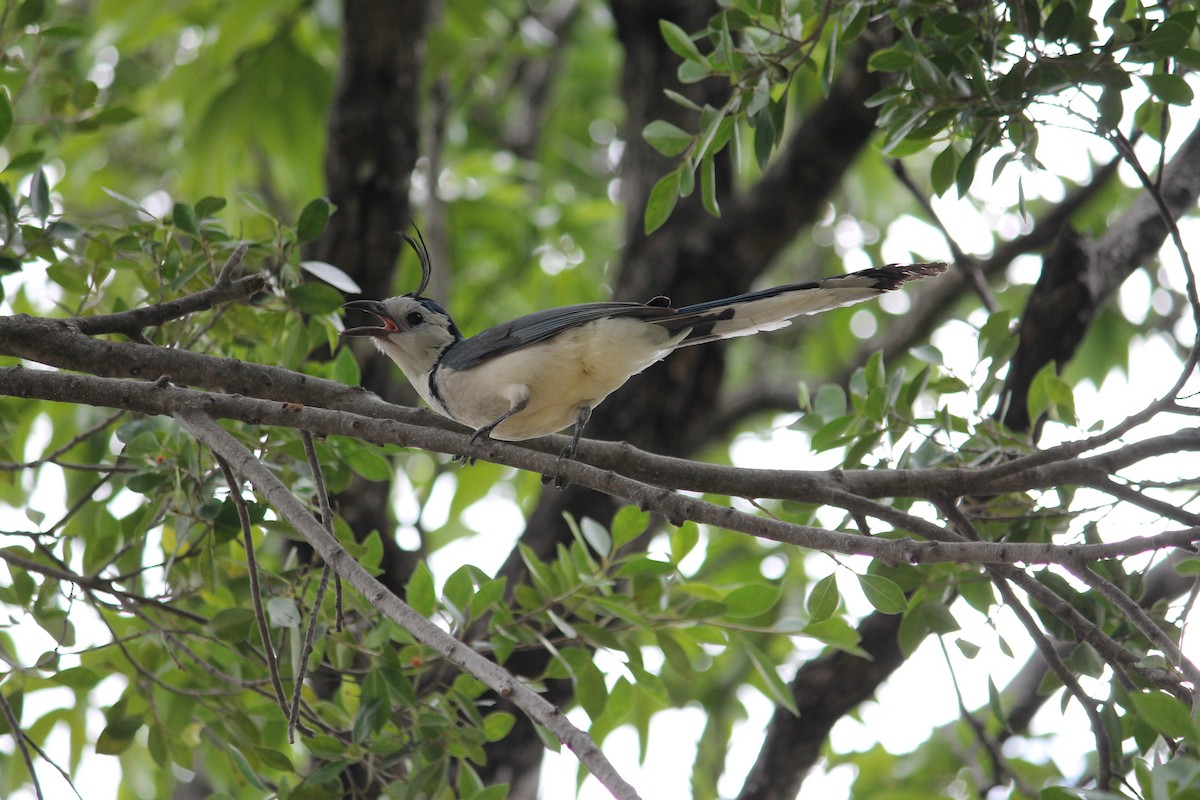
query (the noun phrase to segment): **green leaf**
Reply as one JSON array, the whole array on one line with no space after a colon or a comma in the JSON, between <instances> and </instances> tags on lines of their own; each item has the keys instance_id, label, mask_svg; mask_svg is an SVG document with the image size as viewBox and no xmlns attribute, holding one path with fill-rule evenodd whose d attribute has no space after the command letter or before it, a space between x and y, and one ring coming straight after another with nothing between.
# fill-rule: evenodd
<instances>
[{"instance_id":1,"label":"green leaf","mask_svg":"<svg viewBox=\"0 0 1200 800\"><path fill-rule=\"evenodd\" d=\"M1141 46L1152 53L1156 60L1174 57L1180 53L1186 46L1196 25L1197 13L1193 8L1173 13L1151 31L1142 42Z\"/></svg>"},{"instance_id":2,"label":"green leaf","mask_svg":"<svg viewBox=\"0 0 1200 800\"><path fill-rule=\"evenodd\" d=\"M835 649L867 659L871 656L858 645L861 640L860 634L844 620L838 617L831 617L817 622L812 622L804 626L800 633L805 636L813 638Z\"/></svg>"},{"instance_id":3,"label":"green leaf","mask_svg":"<svg viewBox=\"0 0 1200 800\"><path fill-rule=\"evenodd\" d=\"M666 96L674 102L690 110L698 113L702 111L702 107L688 97L670 89L664 89L663 91Z\"/></svg>"},{"instance_id":4,"label":"green leaf","mask_svg":"<svg viewBox=\"0 0 1200 800\"><path fill-rule=\"evenodd\" d=\"M20 171L26 169L42 162L45 158L45 152L42 150L31 150L20 153L13 157L4 168L4 171Z\"/></svg>"},{"instance_id":5,"label":"green leaf","mask_svg":"<svg viewBox=\"0 0 1200 800\"><path fill-rule=\"evenodd\" d=\"M907 609L907 600L901 588L894 582L887 578L877 575L864 574L858 576L859 583L868 601L876 609L885 614L901 614Z\"/></svg>"},{"instance_id":6,"label":"green leaf","mask_svg":"<svg viewBox=\"0 0 1200 800\"><path fill-rule=\"evenodd\" d=\"M953 615L943 603L927 600L916 605L905 613L897 638L902 652L906 656L911 655L929 633L948 633L957 630L959 626Z\"/></svg>"},{"instance_id":7,"label":"green leaf","mask_svg":"<svg viewBox=\"0 0 1200 800\"><path fill-rule=\"evenodd\" d=\"M695 137L687 132L671 123L661 120L655 120L643 128L643 136L657 151L668 157L672 157L681 153L690 146Z\"/></svg>"},{"instance_id":8,"label":"green leaf","mask_svg":"<svg viewBox=\"0 0 1200 800\"><path fill-rule=\"evenodd\" d=\"M882 351L877 350L870 355L865 366L864 375L868 389L885 388L886 376L886 369L883 360Z\"/></svg>"},{"instance_id":9,"label":"green leaf","mask_svg":"<svg viewBox=\"0 0 1200 800\"><path fill-rule=\"evenodd\" d=\"M173 207L171 218L173 224L176 228L194 236L199 234L199 227L195 213L193 209L189 204L182 202L176 202Z\"/></svg>"},{"instance_id":10,"label":"green leaf","mask_svg":"<svg viewBox=\"0 0 1200 800\"><path fill-rule=\"evenodd\" d=\"M943 16L938 20L935 26L938 32L951 36L961 34L977 32L978 23L970 17L963 14L951 13Z\"/></svg>"},{"instance_id":11,"label":"green leaf","mask_svg":"<svg viewBox=\"0 0 1200 800\"><path fill-rule=\"evenodd\" d=\"M133 739L143 722L143 716L125 716L110 721L100 735L95 745L95 750L98 754L107 755L116 755L122 752L132 743Z\"/></svg>"},{"instance_id":12,"label":"green leaf","mask_svg":"<svg viewBox=\"0 0 1200 800\"><path fill-rule=\"evenodd\" d=\"M699 62L708 67L708 61L685 31L676 24L664 19L659 21L660 30L666 42L671 49L686 60Z\"/></svg>"},{"instance_id":13,"label":"green leaf","mask_svg":"<svg viewBox=\"0 0 1200 800\"><path fill-rule=\"evenodd\" d=\"M737 643L750 659L758 674L763 680L767 697L777 704L787 709L798 716L799 712L788 686L779 675L777 670L771 661L764 653L748 641L742 640Z\"/></svg>"},{"instance_id":14,"label":"green leaf","mask_svg":"<svg viewBox=\"0 0 1200 800\"><path fill-rule=\"evenodd\" d=\"M77 690L93 688L105 677L86 667L79 666L58 671L50 677L51 682Z\"/></svg>"},{"instance_id":15,"label":"green leaf","mask_svg":"<svg viewBox=\"0 0 1200 800\"><path fill-rule=\"evenodd\" d=\"M728 593L723 599L727 607L726 616L732 618L746 618L759 616L772 608L778 601L781 595L780 587L770 584L754 583L739 587Z\"/></svg>"},{"instance_id":16,"label":"green leaf","mask_svg":"<svg viewBox=\"0 0 1200 800\"><path fill-rule=\"evenodd\" d=\"M236 747L229 745L228 750L230 756L238 770L251 786L260 791L265 791L266 787L262 783L255 770L249 762L245 755Z\"/></svg>"},{"instance_id":17,"label":"green leaf","mask_svg":"<svg viewBox=\"0 0 1200 800\"><path fill-rule=\"evenodd\" d=\"M698 543L699 537L699 529L695 522L688 520L682 525L670 531L669 539L671 558L676 565L686 557Z\"/></svg>"},{"instance_id":18,"label":"green leaf","mask_svg":"<svg viewBox=\"0 0 1200 800\"><path fill-rule=\"evenodd\" d=\"M334 380L350 386L358 386L361 380L360 370L357 360L349 349L342 347L338 352L334 359L330 377Z\"/></svg>"},{"instance_id":19,"label":"green leaf","mask_svg":"<svg viewBox=\"0 0 1200 800\"><path fill-rule=\"evenodd\" d=\"M832 616L836 611L840 602L840 596L836 582L836 577L832 574L820 579L810 592L806 602L806 606L810 621L815 622L824 620Z\"/></svg>"},{"instance_id":20,"label":"green leaf","mask_svg":"<svg viewBox=\"0 0 1200 800\"><path fill-rule=\"evenodd\" d=\"M813 403L814 412L826 421L845 415L847 408L847 397L844 389L839 384L826 384L819 389Z\"/></svg>"},{"instance_id":21,"label":"green leaf","mask_svg":"<svg viewBox=\"0 0 1200 800\"><path fill-rule=\"evenodd\" d=\"M612 538L609 531L600 523L590 517L585 517L579 522L580 533L594 551L603 558L609 556L612 551Z\"/></svg>"},{"instance_id":22,"label":"green leaf","mask_svg":"<svg viewBox=\"0 0 1200 800\"><path fill-rule=\"evenodd\" d=\"M847 415L833 420L820 428L812 437L810 445L814 451L821 452L845 444L852 436L851 431L860 419L853 415Z\"/></svg>"},{"instance_id":23,"label":"green leaf","mask_svg":"<svg viewBox=\"0 0 1200 800\"><path fill-rule=\"evenodd\" d=\"M1132 694L1130 698L1140 717L1152 728L1160 734L1175 739L1196 736L1188 707L1179 699L1160 691Z\"/></svg>"},{"instance_id":24,"label":"green leaf","mask_svg":"<svg viewBox=\"0 0 1200 800\"><path fill-rule=\"evenodd\" d=\"M1006 727L1007 727L1008 714L1004 708L1001 694L993 681L989 676L988 684L989 707L994 717Z\"/></svg>"},{"instance_id":25,"label":"green leaf","mask_svg":"<svg viewBox=\"0 0 1200 800\"><path fill-rule=\"evenodd\" d=\"M211 632L220 640L230 642L244 641L249 637L254 626L254 613L250 608L238 607L224 608L212 617L208 625Z\"/></svg>"},{"instance_id":26,"label":"green leaf","mask_svg":"<svg viewBox=\"0 0 1200 800\"><path fill-rule=\"evenodd\" d=\"M714 159L710 153L701 160L701 200L706 211L713 216L719 218L721 214L716 193L716 183Z\"/></svg>"},{"instance_id":27,"label":"green leaf","mask_svg":"<svg viewBox=\"0 0 1200 800\"><path fill-rule=\"evenodd\" d=\"M322 315L331 313L341 307L345 299L333 288L325 284L313 282L307 282L291 288L286 291L287 295L303 313L315 315Z\"/></svg>"},{"instance_id":28,"label":"green leaf","mask_svg":"<svg viewBox=\"0 0 1200 800\"><path fill-rule=\"evenodd\" d=\"M263 764L273 769L288 773L294 773L295 769L294 764L286 754L278 750L262 747L255 747L255 753Z\"/></svg>"},{"instance_id":29,"label":"green leaf","mask_svg":"<svg viewBox=\"0 0 1200 800\"><path fill-rule=\"evenodd\" d=\"M138 118L140 115L133 109L122 106L111 106L103 109L86 121L93 126L98 127L104 125L120 125Z\"/></svg>"},{"instance_id":30,"label":"green leaf","mask_svg":"<svg viewBox=\"0 0 1200 800\"><path fill-rule=\"evenodd\" d=\"M419 614L428 618L434 613L436 606L436 597L434 592L433 579L428 567L424 560L419 560L406 587L406 602Z\"/></svg>"},{"instance_id":31,"label":"green leaf","mask_svg":"<svg viewBox=\"0 0 1200 800\"><path fill-rule=\"evenodd\" d=\"M12 129L14 122L14 117L13 108L9 97L7 91L0 90L0 143L7 137Z\"/></svg>"},{"instance_id":32,"label":"green leaf","mask_svg":"<svg viewBox=\"0 0 1200 800\"><path fill-rule=\"evenodd\" d=\"M297 238L300 243L312 241L322 234L335 207L327 198L316 198L308 203L302 211L299 218L296 229Z\"/></svg>"},{"instance_id":33,"label":"green leaf","mask_svg":"<svg viewBox=\"0 0 1200 800\"><path fill-rule=\"evenodd\" d=\"M966 658L973 659L978 655L981 650L980 646L961 638L955 639L955 644Z\"/></svg>"},{"instance_id":34,"label":"green leaf","mask_svg":"<svg viewBox=\"0 0 1200 800\"><path fill-rule=\"evenodd\" d=\"M43 221L48 217L52 209L48 184L44 168L40 168L34 172L31 184L29 200L31 209L35 217Z\"/></svg>"},{"instance_id":35,"label":"green leaf","mask_svg":"<svg viewBox=\"0 0 1200 800\"><path fill-rule=\"evenodd\" d=\"M301 614L292 598L284 597L274 597L269 599L266 605L266 611L271 627L298 628L302 621Z\"/></svg>"},{"instance_id":36,"label":"green leaf","mask_svg":"<svg viewBox=\"0 0 1200 800\"><path fill-rule=\"evenodd\" d=\"M680 192L682 173L685 165L681 166L659 180L651 190L647 203L644 219L644 230L647 235L653 232L663 225L669 217L677 202Z\"/></svg>"},{"instance_id":37,"label":"green leaf","mask_svg":"<svg viewBox=\"0 0 1200 800\"><path fill-rule=\"evenodd\" d=\"M899 45L892 47L877 51L870 56L868 62L868 68L872 71L888 72L906 70L912 67L915 63L914 57Z\"/></svg>"},{"instance_id":38,"label":"green leaf","mask_svg":"<svg viewBox=\"0 0 1200 800\"><path fill-rule=\"evenodd\" d=\"M633 506L624 506L617 513L612 520L611 531L614 548L619 548L645 533L650 523L650 517L648 513Z\"/></svg>"},{"instance_id":39,"label":"green leaf","mask_svg":"<svg viewBox=\"0 0 1200 800\"><path fill-rule=\"evenodd\" d=\"M488 741L498 741L504 738L512 728L515 722L515 715L502 711L498 711L489 714L484 718L483 729L485 737Z\"/></svg>"},{"instance_id":40,"label":"green leaf","mask_svg":"<svg viewBox=\"0 0 1200 800\"><path fill-rule=\"evenodd\" d=\"M942 196L954 185L956 172L958 164L958 154L952 144L946 146L943 150L934 160L931 166L931 187L936 195Z\"/></svg>"},{"instance_id":41,"label":"green leaf","mask_svg":"<svg viewBox=\"0 0 1200 800\"><path fill-rule=\"evenodd\" d=\"M1071 424L1075 422L1074 400L1070 386L1056 374L1056 362L1049 362L1040 369L1031 383L1026 400L1030 420L1036 420L1044 414L1053 419Z\"/></svg>"},{"instance_id":42,"label":"green leaf","mask_svg":"<svg viewBox=\"0 0 1200 800\"><path fill-rule=\"evenodd\" d=\"M1141 76L1151 93L1167 104L1183 106L1189 106L1194 98L1193 91L1188 83L1181 75L1170 73Z\"/></svg>"},{"instance_id":43,"label":"green leaf","mask_svg":"<svg viewBox=\"0 0 1200 800\"><path fill-rule=\"evenodd\" d=\"M508 784L496 784L484 788L477 793L463 800L505 800L509 795L510 788Z\"/></svg>"},{"instance_id":44,"label":"green leaf","mask_svg":"<svg viewBox=\"0 0 1200 800\"><path fill-rule=\"evenodd\" d=\"M19 28L38 24L46 16L46 4L45 0L25 0L18 9L16 16L16 24Z\"/></svg>"},{"instance_id":45,"label":"green leaf","mask_svg":"<svg viewBox=\"0 0 1200 800\"><path fill-rule=\"evenodd\" d=\"M195 204L195 212L197 217L202 220L213 216L227 205L227 201L223 198L218 197L206 196Z\"/></svg>"}]
</instances>

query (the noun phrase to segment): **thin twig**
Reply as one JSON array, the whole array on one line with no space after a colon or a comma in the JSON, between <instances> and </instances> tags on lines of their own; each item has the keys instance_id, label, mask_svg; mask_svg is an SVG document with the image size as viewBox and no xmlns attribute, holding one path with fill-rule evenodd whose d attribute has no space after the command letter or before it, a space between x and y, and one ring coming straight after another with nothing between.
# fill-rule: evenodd
<instances>
[{"instance_id":1,"label":"thin twig","mask_svg":"<svg viewBox=\"0 0 1200 800\"><path fill-rule=\"evenodd\" d=\"M245 255L249 248L249 243L241 243L232 253L227 260L217 277L216 286L222 286L232 283L232 277L236 272L240 271L241 265Z\"/></svg>"},{"instance_id":2,"label":"thin twig","mask_svg":"<svg viewBox=\"0 0 1200 800\"><path fill-rule=\"evenodd\" d=\"M1071 671L1063 662L1053 644L1040 628L1030 612L1021 602L1006 581L996 581L995 585L1003 597L1005 604L1019 619L1033 641L1036 648L1070 694L1076 698L1089 718L1096 744L1097 758L1097 783L1100 788L1107 789L1113 780L1110 740L1106 728L1094 701L1082 688Z\"/></svg>"},{"instance_id":3,"label":"thin twig","mask_svg":"<svg viewBox=\"0 0 1200 800\"><path fill-rule=\"evenodd\" d=\"M303 687L309 659L313 650L316 629L324 596L328 585L331 569L328 563L324 563L305 633L301 655L297 666L294 690L289 713L289 742L294 742L294 732L299 713ZM311 434L306 430L301 432L308 464L312 475L319 499L323 526L330 537L334 538L333 533L331 513L319 463Z\"/></svg>"},{"instance_id":4,"label":"thin twig","mask_svg":"<svg viewBox=\"0 0 1200 800\"><path fill-rule=\"evenodd\" d=\"M0 692L0 708L7 723L11 734L21 754L26 767L32 781L36 796L40 800L45 800L34 765L33 759L28 748L26 735L20 725L20 721L1 690Z\"/></svg>"},{"instance_id":5,"label":"thin twig","mask_svg":"<svg viewBox=\"0 0 1200 800\"><path fill-rule=\"evenodd\" d=\"M133 593L113 587L111 579L81 575L64 566L52 567L23 556L12 548L0 549L0 560L26 571L75 584L83 588L90 589L119 598L127 603L151 605L169 613L175 614L195 623L203 625L209 622L207 618L179 608L161 600Z\"/></svg>"},{"instance_id":6,"label":"thin twig","mask_svg":"<svg viewBox=\"0 0 1200 800\"><path fill-rule=\"evenodd\" d=\"M1029 797L1035 797L1039 792L1026 783L1009 765L1007 760L1001 751L1001 743L997 742L987 731L984 725L970 711L965 704L956 674L954 669L943 637L939 636L937 639L941 648L945 664L950 674L952 686L959 709L960 717L965 721L991 762L993 771L992 780L994 786L998 786L1003 778L1007 778L1023 794Z\"/></svg>"},{"instance_id":7,"label":"thin twig","mask_svg":"<svg viewBox=\"0 0 1200 800\"><path fill-rule=\"evenodd\" d=\"M247 561L247 568L254 613L263 647L265 659L278 705L285 715L289 716L289 708L279 672L277 658L269 632L269 628L262 602L261 591L250 518L239 484L228 463L218 455L216 460L227 484L230 496L237 510L242 532Z\"/></svg>"},{"instance_id":8,"label":"thin twig","mask_svg":"<svg viewBox=\"0 0 1200 800\"><path fill-rule=\"evenodd\" d=\"M1115 606L1125 617L1153 646L1162 651L1165 656L1182 671L1187 680L1195 687L1200 687L1200 671L1178 646L1146 612L1123 591L1107 579L1097 573L1086 563L1069 564L1065 565L1070 572Z\"/></svg>"},{"instance_id":9,"label":"thin twig","mask_svg":"<svg viewBox=\"0 0 1200 800\"><path fill-rule=\"evenodd\" d=\"M925 192L919 187L909 174L902 161L897 159L891 161L892 171L915 199L926 215L939 230L951 251L955 265L966 272L970 279L970 283L989 314L995 313L998 308L998 304L979 263L976 259L968 255L961 249L941 218L934 209Z\"/></svg>"},{"instance_id":10,"label":"thin twig","mask_svg":"<svg viewBox=\"0 0 1200 800\"><path fill-rule=\"evenodd\" d=\"M80 332L90 336L102 334L116 334L137 335L145 328L158 326L164 323L226 302L244 299L266 287L266 275L257 274L244 277L231 283L219 283L208 289L167 302L143 306L117 313L72 318L72 322Z\"/></svg>"},{"instance_id":11,"label":"thin twig","mask_svg":"<svg viewBox=\"0 0 1200 800\"><path fill-rule=\"evenodd\" d=\"M333 514L327 490L311 433L303 429L302 434L306 457L313 480L323 524L330 536L336 539L333 526ZM339 632L343 630L345 626L341 577L335 575L335 629ZM323 575L323 580L328 576Z\"/></svg>"},{"instance_id":12,"label":"thin twig","mask_svg":"<svg viewBox=\"0 0 1200 800\"><path fill-rule=\"evenodd\" d=\"M110 471L133 471L133 469L115 466L95 464L81 464L65 463L57 461L64 454L109 426L118 419L128 413L124 410L117 410L98 423L75 436L68 442L35 460L21 463L0 462L0 470L11 470L16 471L30 469L48 463L53 463L64 469L77 469L97 472Z\"/></svg>"},{"instance_id":13,"label":"thin twig","mask_svg":"<svg viewBox=\"0 0 1200 800\"><path fill-rule=\"evenodd\" d=\"M1071 628L1080 640L1089 644L1108 662L1118 680L1129 690L1135 686L1127 673L1134 672L1146 681L1190 702L1191 694L1174 676L1163 670L1146 669L1140 665L1140 657L1124 648L1097 625L1085 617L1067 600L1027 573L1011 565L995 564L986 566L993 583L1007 581L1016 585L1032 598L1047 608L1053 615ZM945 500L937 504L939 509L962 535L971 540L980 540L978 533L972 522L953 501Z\"/></svg>"}]
</instances>

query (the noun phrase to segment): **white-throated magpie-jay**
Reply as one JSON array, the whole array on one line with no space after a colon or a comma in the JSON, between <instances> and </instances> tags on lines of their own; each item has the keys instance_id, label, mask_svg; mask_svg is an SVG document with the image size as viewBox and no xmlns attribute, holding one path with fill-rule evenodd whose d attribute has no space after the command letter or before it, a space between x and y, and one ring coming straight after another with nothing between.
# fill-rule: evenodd
<instances>
[{"instance_id":1,"label":"white-throated magpie-jay","mask_svg":"<svg viewBox=\"0 0 1200 800\"><path fill-rule=\"evenodd\" d=\"M417 291L385 300L355 300L344 307L374 314L382 325L346 328L341 335L373 337L376 347L396 363L419 395L437 412L475 430L472 442L484 436L513 442L553 433L574 424L572 440L562 457L571 458L593 408L629 379L678 348L785 327L792 318L864 301L918 278L942 273L948 266L943 263L889 265L816 281L787 285L674 309L664 296L643 304L628 302L594 302L539 311L497 326L465 339L444 307L421 294L429 283L431 264L422 240L404 235L421 260L422 279Z\"/></svg>"}]
</instances>

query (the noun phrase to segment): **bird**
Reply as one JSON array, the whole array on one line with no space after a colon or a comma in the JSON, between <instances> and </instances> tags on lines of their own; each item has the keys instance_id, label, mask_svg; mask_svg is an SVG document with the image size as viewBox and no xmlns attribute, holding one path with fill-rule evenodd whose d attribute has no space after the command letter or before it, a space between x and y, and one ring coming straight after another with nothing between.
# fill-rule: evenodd
<instances>
[{"instance_id":1,"label":"bird","mask_svg":"<svg viewBox=\"0 0 1200 800\"><path fill-rule=\"evenodd\" d=\"M559 461L573 459L590 414L604 399L634 376L677 349L789 326L795 317L865 301L916 279L941 274L949 267L945 262L893 264L809 282L789 284L677 308L661 295L645 303L611 301L562 306L525 315L465 339L446 308L424 295L433 271L427 248L418 230L416 236L400 233L419 258L422 274L417 290L385 300L358 299L345 303L344 309L372 314L380 324L344 328L342 337L371 337L376 348L397 365L417 393L436 413L473 429L471 443L488 438L504 441L523 441L573 427L570 440Z\"/></svg>"}]
</instances>

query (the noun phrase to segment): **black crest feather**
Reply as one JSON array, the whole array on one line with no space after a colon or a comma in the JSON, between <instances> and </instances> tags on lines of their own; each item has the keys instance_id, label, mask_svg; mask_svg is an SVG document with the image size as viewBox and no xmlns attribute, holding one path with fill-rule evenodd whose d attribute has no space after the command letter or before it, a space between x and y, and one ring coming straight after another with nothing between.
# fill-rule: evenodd
<instances>
[{"instance_id":1,"label":"black crest feather","mask_svg":"<svg viewBox=\"0 0 1200 800\"><path fill-rule=\"evenodd\" d=\"M414 225L415 236L404 232L399 233L405 242L411 247L418 257L421 269L421 278L418 288L407 296L420 297L430 282L432 271L431 260L428 249L418 228Z\"/></svg>"}]
</instances>

